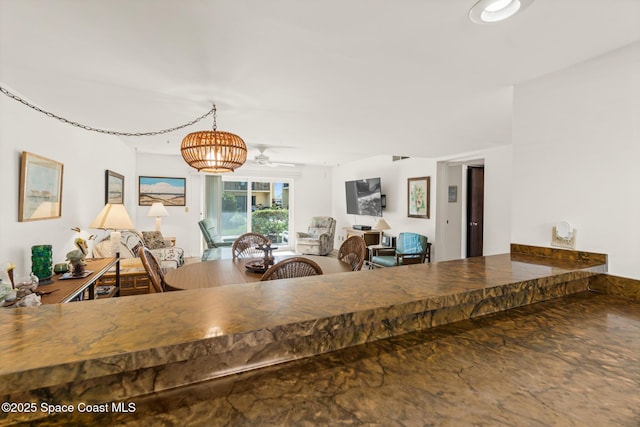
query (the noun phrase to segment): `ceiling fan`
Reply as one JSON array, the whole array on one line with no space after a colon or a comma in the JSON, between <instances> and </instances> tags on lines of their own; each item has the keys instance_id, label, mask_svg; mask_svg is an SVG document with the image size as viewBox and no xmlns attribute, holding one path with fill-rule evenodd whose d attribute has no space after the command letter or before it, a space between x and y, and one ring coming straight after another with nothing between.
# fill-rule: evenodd
<instances>
[{"instance_id":1,"label":"ceiling fan","mask_svg":"<svg viewBox=\"0 0 640 427\"><path fill-rule=\"evenodd\" d=\"M264 152L268 147L262 145L255 147L259 150L260 154L256 155L253 162L261 166L276 167L281 167L279 166L288 167L292 167L296 166L292 163L274 162L270 161L270 157L264 154Z\"/></svg>"}]
</instances>

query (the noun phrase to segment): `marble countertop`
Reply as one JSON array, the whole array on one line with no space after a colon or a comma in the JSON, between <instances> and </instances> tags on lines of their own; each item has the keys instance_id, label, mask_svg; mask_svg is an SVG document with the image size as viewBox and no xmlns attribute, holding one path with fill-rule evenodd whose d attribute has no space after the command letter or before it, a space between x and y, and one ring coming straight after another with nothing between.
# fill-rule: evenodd
<instances>
[{"instance_id":1,"label":"marble countertop","mask_svg":"<svg viewBox=\"0 0 640 427\"><path fill-rule=\"evenodd\" d=\"M353 346L585 290L589 279L606 272L606 256L564 251L557 257L517 250L512 253L453 261L285 280L224 286L214 288L0 311L0 393L9 398L26 398L46 394L62 401L77 401L78 396L91 401L103 401L106 395L116 399L138 396L261 367Z\"/></svg>"},{"instance_id":2,"label":"marble countertop","mask_svg":"<svg viewBox=\"0 0 640 427\"><path fill-rule=\"evenodd\" d=\"M348 312L359 312L430 299L444 298L472 291L485 291L502 285L573 273L578 270L589 270L593 265L568 261L547 259L543 262L537 257L504 254L463 260L312 277L302 279L252 283L198 290L93 301L7 310L0 310L0 353L5 363L0 363L0 375L112 356L256 330L289 323L328 317ZM47 358L38 357L47 353Z\"/></svg>"},{"instance_id":3,"label":"marble countertop","mask_svg":"<svg viewBox=\"0 0 640 427\"><path fill-rule=\"evenodd\" d=\"M136 413L79 414L63 415L44 420L43 425L98 424L139 426L156 425L223 426L423 426L637 426L640 420L640 321L640 303L591 292L584 292L475 319L463 321L321 355L134 399Z\"/></svg>"}]
</instances>

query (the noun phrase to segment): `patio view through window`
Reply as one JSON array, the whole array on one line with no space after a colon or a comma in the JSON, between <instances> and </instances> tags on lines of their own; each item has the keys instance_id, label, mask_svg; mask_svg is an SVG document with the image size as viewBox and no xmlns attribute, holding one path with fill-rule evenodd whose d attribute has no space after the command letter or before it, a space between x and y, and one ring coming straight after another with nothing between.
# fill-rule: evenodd
<instances>
[{"instance_id":1,"label":"patio view through window","mask_svg":"<svg viewBox=\"0 0 640 427\"><path fill-rule=\"evenodd\" d=\"M290 196L289 191L290 187L288 182L248 181L222 181L220 234L226 239L233 238L247 232L258 232L268 237L273 243L287 245L289 232L289 204Z\"/></svg>"}]
</instances>

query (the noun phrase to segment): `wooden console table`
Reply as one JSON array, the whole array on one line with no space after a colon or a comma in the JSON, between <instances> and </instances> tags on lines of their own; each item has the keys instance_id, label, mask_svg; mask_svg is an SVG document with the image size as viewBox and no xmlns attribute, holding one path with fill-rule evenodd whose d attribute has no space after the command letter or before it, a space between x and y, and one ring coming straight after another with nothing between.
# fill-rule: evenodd
<instances>
[{"instance_id":1,"label":"wooden console table","mask_svg":"<svg viewBox=\"0 0 640 427\"><path fill-rule=\"evenodd\" d=\"M105 274L112 267L116 266L116 276L115 285L117 290L119 286L119 258L115 257L111 258L105 258L87 259L86 269L93 272L86 277L82 278L61 279L62 275L53 275L53 283L39 287L40 292L49 292L41 297L42 304L52 304L69 302L83 293L86 289L89 295L89 299L95 299L95 295L94 286L97 280Z\"/></svg>"},{"instance_id":2,"label":"wooden console table","mask_svg":"<svg viewBox=\"0 0 640 427\"><path fill-rule=\"evenodd\" d=\"M348 238L353 235L362 236L368 246L372 245L376 245L380 243L380 238L382 231L373 229L369 230L360 230L354 229L350 227L345 227L344 229Z\"/></svg>"},{"instance_id":3,"label":"wooden console table","mask_svg":"<svg viewBox=\"0 0 640 427\"><path fill-rule=\"evenodd\" d=\"M145 294L149 294L149 280L148 275L141 262L140 258L121 258L119 267L120 271L119 280L119 296L125 296ZM116 285L117 277L117 272L113 268L102 276L95 284L99 286L112 286Z\"/></svg>"},{"instance_id":4,"label":"wooden console table","mask_svg":"<svg viewBox=\"0 0 640 427\"><path fill-rule=\"evenodd\" d=\"M344 229L346 232L346 239L354 235L362 237L365 241L367 247L377 245L379 245L381 241L382 231L374 229L368 230L360 230L354 229L350 227L345 227ZM369 256L369 251L367 251L367 262L371 259Z\"/></svg>"}]
</instances>

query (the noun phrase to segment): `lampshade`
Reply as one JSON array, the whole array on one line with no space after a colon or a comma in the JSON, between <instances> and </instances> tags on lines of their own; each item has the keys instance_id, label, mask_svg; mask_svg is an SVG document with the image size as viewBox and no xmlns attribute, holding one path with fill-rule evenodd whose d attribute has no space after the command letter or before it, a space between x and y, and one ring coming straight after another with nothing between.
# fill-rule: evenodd
<instances>
[{"instance_id":1,"label":"lampshade","mask_svg":"<svg viewBox=\"0 0 640 427\"><path fill-rule=\"evenodd\" d=\"M245 163L247 154L247 150L245 142L237 135L228 132L216 131L216 111L214 106L214 119L213 130L193 132L184 137L181 144L181 153L185 161L192 167L199 171L216 173L227 172L231 172Z\"/></svg>"},{"instance_id":2,"label":"lampshade","mask_svg":"<svg viewBox=\"0 0 640 427\"><path fill-rule=\"evenodd\" d=\"M383 219L385 218L380 218L376 223L374 227L375 230L382 230L382 231L391 229L391 228L388 223Z\"/></svg>"},{"instance_id":3,"label":"lampshade","mask_svg":"<svg viewBox=\"0 0 640 427\"><path fill-rule=\"evenodd\" d=\"M167 210L161 202L156 202L152 204L152 205L147 214L147 216L156 216L155 225L155 231L161 232L161 217L169 215Z\"/></svg>"},{"instance_id":4,"label":"lampshade","mask_svg":"<svg viewBox=\"0 0 640 427\"><path fill-rule=\"evenodd\" d=\"M159 217L168 216L168 212L162 202L155 202L157 203L153 203L147 214L147 216L155 217Z\"/></svg>"},{"instance_id":5,"label":"lampshade","mask_svg":"<svg viewBox=\"0 0 640 427\"><path fill-rule=\"evenodd\" d=\"M89 227L97 229L105 229L120 230L135 229L135 227L131 220L129 215L126 210L125 206L122 204L113 204L107 203L98 215L92 222Z\"/></svg>"}]
</instances>

